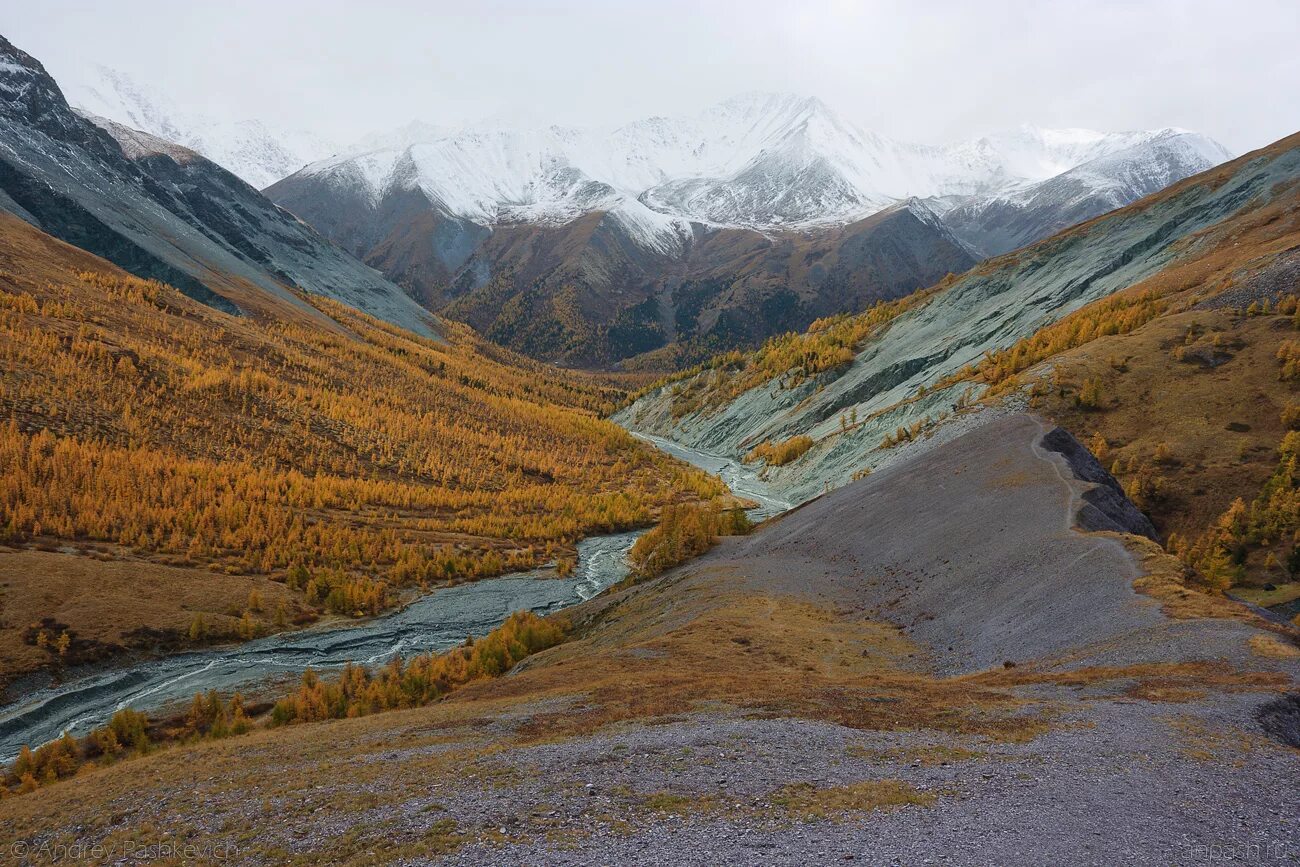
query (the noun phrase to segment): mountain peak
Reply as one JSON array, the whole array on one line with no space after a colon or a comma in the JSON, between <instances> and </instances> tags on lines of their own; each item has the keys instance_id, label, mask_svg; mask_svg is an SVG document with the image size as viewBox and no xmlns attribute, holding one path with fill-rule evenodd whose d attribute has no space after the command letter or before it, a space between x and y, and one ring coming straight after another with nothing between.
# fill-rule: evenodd
<instances>
[{"instance_id":1,"label":"mountain peak","mask_svg":"<svg viewBox=\"0 0 1300 867\"><path fill-rule=\"evenodd\" d=\"M185 147L224 167L255 187L261 189L306 165L338 151L338 146L317 135L299 130L280 128L257 119L227 120L203 115L181 108L166 94L137 80L128 73L99 64L68 86L68 101L86 114L116 122L132 129Z\"/></svg>"}]
</instances>

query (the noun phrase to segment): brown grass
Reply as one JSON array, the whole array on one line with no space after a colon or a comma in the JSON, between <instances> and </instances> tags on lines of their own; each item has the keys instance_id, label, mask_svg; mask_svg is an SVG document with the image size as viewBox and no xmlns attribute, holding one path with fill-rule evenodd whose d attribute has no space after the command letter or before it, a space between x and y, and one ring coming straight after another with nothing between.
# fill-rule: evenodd
<instances>
[{"instance_id":1,"label":"brown grass","mask_svg":"<svg viewBox=\"0 0 1300 867\"><path fill-rule=\"evenodd\" d=\"M1158 601L1164 614L1172 619L1180 620L1211 617L1237 619L1256 627L1267 628L1268 622L1237 602L1189 585L1189 569L1183 562L1168 553L1156 543L1143 537L1112 533L1100 533L1118 539L1124 543L1140 564L1145 573L1132 583L1135 590Z\"/></svg>"},{"instance_id":2,"label":"brown grass","mask_svg":"<svg viewBox=\"0 0 1300 867\"><path fill-rule=\"evenodd\" d=\"M1276 636L1260 634L1252 637L1249 642L1250 649L1255 655L1268 658L1281 659L1293 659L1300 658L1300 647L1293 642L1285 642Z\"/></svg>"},{"instance_id":3,"label":"brown grass","mask_svg":"<svg viewBox=\"0 0 1300 867\"><path fill-rule=\"evenodd\" d=\"M773 804L789 816L806 821L831 818L843 819L859 813L892 809L910 805L932 806L936 799L936 794L920 791L911 784L899 780L885 779L861 782L837 787L817 788L809 784L795 784L784 787L770 798Z\"/></svg>"},{"instance_id":4,"label":"brown grass","mask_svg":"<svg viewBox=\"0 0 1300 867\"><path fill-rule=\"evenodd\" d=\"M291 624L307 613L289 588L264 576L234 575L120 559L96 560L84 554L0 550L0 604L6 628L0 628L0 670L14 676L48 665L65 666L130 649L149 651L160 645L188 644L187 630L198 613L219 632L234 629L253 590L263 598L262 610L254 615L261 629L272 629L276 608L284 606ZM54 650L44 650L25 639L26 627L47 618L68 626L75 640L72 658L60 659ZM151 632L138 631L145 624Z\"/></svg>"}]
</instances>

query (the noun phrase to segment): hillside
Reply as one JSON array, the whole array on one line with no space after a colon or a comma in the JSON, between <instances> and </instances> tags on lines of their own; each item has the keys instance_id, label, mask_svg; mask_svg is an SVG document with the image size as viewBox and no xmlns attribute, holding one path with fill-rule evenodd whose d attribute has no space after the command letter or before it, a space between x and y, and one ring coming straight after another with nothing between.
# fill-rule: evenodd
<instances>
[{"instance_id":1,"label":"hillside","mask_svg":"<svg viewBox=\"0 0 1300 867\"><path fill-rule=\"evenodd\" d=\"M0 521L2 600L0 678L92 662L128 651L146 652L257 635L331 615L368 614L392 605L410 588L445 584L573 557L573 543L583 535L645 524L664 503L721 493L720 483L657 452L602 418L619 392L506 353L452 324L443 342L412 335L323 298L311 309L333 328L295 321L264 321L224 314L160 283L142 280L0 213Z\"/></svg>"},{"instance_id":2,"label":"hillside","mask_svg":"<svg viewBox=\"0 0 1300 867\"><path fill-rule=\"evenodd\" d=\"M1166 555L1129 530L1143 530L1140 517L1078 443L1029 416L1015 414L821 498L658 579L597 598L572 612L574 632L567 642L535 653L503 678L477 680L432 705L329 722L291 725L174 748L0 801L0 817L32 848L79 839L122 847L158 837L188 841L246 862L539 864L804 863L827 860L997 862L1013 851L1026 861L1157 864L1196 860L1223 841L1260 840L1287 853L1300 844L1299 753L1254 718L1294 719L1294 706L1277 696L1300 676L1300 649L1242 609L1184 587Z\"/></svg>"},{"instance_id":3,"label":"hillside","mask_svg":"<svg viewBox=\"0 0 1300 867\"><path fill-rule=\"evenodd\" d=\"M332 244L220 166L179 145L107 120L84 117L73 110L39 61L0 36L0 208L61 239L110 260L137 277L161 280L220 310L332 326L300 293L331 298L426 336L435 335L432 318L393 283Z\"/></svg>"},{"instance_id":4,"label":"hillside","mask_svg":"<svg viewBox=\"0 0 1300 867\"><path fill-rule=\"evenodd\" d=\"M711 368L654 390L618 416L625 424L737 457L800 436L810 438L797 458L764 470L767 480L799 500L917 452L1027 405L1083 438L1152 519L1160 539L1212 586L1272 607L1284 622L1296 613L1297 522L1287 466L1297 447L1288 437L1300 418L1293 366L1300 224L1300 137L1292 137L1018 253L986 262L970 274L907 301L905 310L872 330L847 322L775 345L753 357L723 357ZM853 334L856 352L841 349L830 364L809 362L839 334Z\"/></svg>"}]
</instances>

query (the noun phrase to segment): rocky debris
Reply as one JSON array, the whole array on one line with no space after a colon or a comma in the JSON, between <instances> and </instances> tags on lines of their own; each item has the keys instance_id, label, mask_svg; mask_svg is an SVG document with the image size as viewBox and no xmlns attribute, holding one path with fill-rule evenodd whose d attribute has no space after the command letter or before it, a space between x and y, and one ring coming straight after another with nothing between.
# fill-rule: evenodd
<instances>
[{"instance_id":1,"label":"rocky debris","mask_svg":"<svg viewBox=\"0 0 1300 867\"><path fill-rule=\"evenodd\" d=\"M1300 249L1278 257L1267 266L1250 274L1240 283L1197 305L1196 309L1237 308L1245 311L1252 304L1264 304L1275 305L1283 297L1300 293Z\"/></svg>"},{"instance_id":2,"label":"rocky debris","mask_svg":"<svg viewBox=\"0 0 1300 867\"><path fill-rule=\"evenodd\" d=\"M1259 708L1255 716L1264 730L1285 744L1300 749L1300 694L1291 694L1272 701Z\"/></svg>"},{"instance_id":3,"label":"rocky debris","mask_svg":"<svg viewBox=\"0 0 1300 867\"><path fill-rule=\"evenodd\" d=\"M1158 541L1157 534L1149 519L1128 499L1119 483L1074 436L1064 429L1056 427L1044 434L1040 442L1043 448L1060 455L1076 478L1094 485L1080 494L1083 501L1074 518L1078 526L1085 531L1099 531L1104 530L1139 535Z\"/></svg>"}]
</instances>

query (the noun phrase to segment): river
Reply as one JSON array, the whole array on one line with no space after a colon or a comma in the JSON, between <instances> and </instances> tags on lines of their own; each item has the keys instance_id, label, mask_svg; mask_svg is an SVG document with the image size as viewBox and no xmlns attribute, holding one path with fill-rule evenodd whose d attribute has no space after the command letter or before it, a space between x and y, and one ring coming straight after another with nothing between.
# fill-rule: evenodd
<instances>
[{"instance_id":1,"label":"river","mask_svg":"<svg viewBox=\"0 0 1300 867\"><path fill-rule=\"evenodd\" d=\"M550 570L534 570L431 591L398 611L357 622L323 626L214 649L182 653L77 678L32 693L0 709L0 757L10 761L24 744L36 745L57 738L64 730L79 735L101 724L119 708L155 711L187 700L197 691L213 689L226 693L265 694L278 683L295 681L304 669L330 670L351 662L373 665L399 654L403 656L448 649L469 636L487 633L513 612L524 608L543 615L589 599L628 575L627 552L643 530L588 538L578 544L578 564L572 575L557 579ZM691 449L660 438L636 435L675 456L721 476L734 493L759 504L750 514L758 520L789 508L789 504L769 494L752 468L727 458Z\"/></svg>"}]
</instances>

